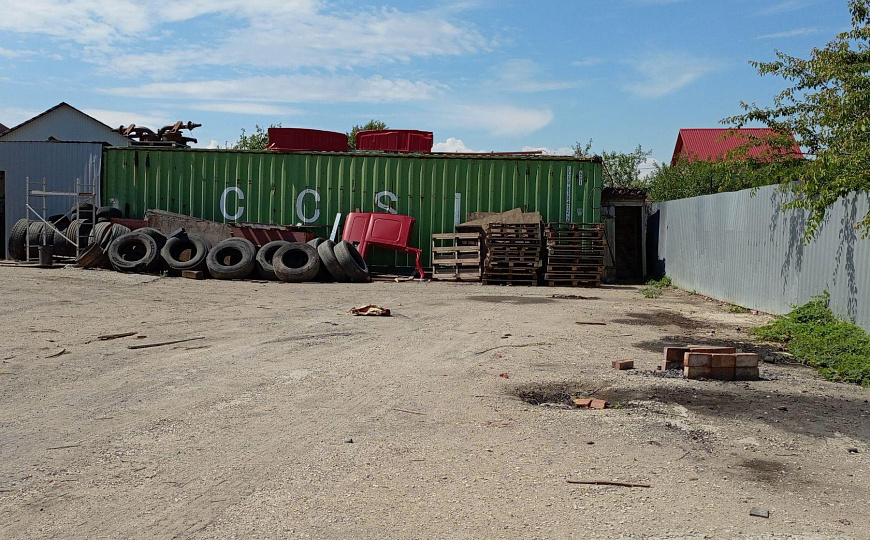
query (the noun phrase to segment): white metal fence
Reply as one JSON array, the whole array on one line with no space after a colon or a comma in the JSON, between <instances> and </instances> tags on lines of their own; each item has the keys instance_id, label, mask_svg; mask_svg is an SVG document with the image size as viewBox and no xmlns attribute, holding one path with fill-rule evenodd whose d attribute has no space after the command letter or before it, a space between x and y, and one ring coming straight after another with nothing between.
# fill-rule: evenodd
<instances>
[{"instance_id":1,"label":"white metal fence","mask_svg":"<svg viewBox=\"0 0 870 540\"><path fill-rule=\"evenodd\" d=\"M675 286L746 307L776 314L786 313L795 305L800 305L826 290L830 293L832 310L841 317L852 320L870 332L870 238L861 238L861 233L854 228L870 208L870 194L864 193L838 200L829 210L824 223L817 235L809 244L804 245L803 238L806 228L806 213L802 211L783 211L779 205L789 196L778 191L775 186L766 186L755 191L748 190L697 197L653 204L649 225L652 271L669 275Z\"/></svg>"}]
</instances>

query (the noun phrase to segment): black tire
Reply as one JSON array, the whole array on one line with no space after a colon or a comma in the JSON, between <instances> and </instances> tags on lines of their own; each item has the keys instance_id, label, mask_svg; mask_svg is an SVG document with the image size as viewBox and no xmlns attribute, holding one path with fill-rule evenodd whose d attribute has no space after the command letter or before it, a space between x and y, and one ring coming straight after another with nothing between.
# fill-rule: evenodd
<instances>
[{"instance_id":1,"label":"black tire","mask_svg":"<svg viewBox=\"0 0 870 540\"><path fill-rule=\"evenodd\" d=\"M341 282L346 282L351 281L349 277L344 271L338 261L334 253L335 244L331 240L327 240L318 246L317 251L322 264L336 281Z\"/></svg>"},{"instance_id":2,"label":"black tire","mask_svg":"<svg viewBox=\"0 0 870 540\"><path fill-rule=\"evenodd\" d=\"M365 282L370 281L370 275L366 263L355 247L350 243L345 240L335 245L334 254L339 263L344 271L353 282Z\"/></svg>"},{"instance_id":3,"label":"black tire","mask_svg":"<svg viewBox=\"0 0 870 540\"><path fill-rule=\"evenodd\" d=\"M304 282L313 280L317 276L320 266L320 259L316 249L305 243L290 243L274 252L272 263L275 275L282 281L289 282Z\"/></svg>"},{"instance_id":4,"label":"black tire","mask_svg":"<svg viewBox=\"0 0 870 540\"><path fill-rule=\"evenodd\" d=\"M104 206L97 209L95 217L96 217L97 222L109 222L113 218L122 218L123 215L120 209L109 206Z\"/></svg>"},{"instance_id":5,"label":"black tire","mask_svg":"<svg viewBox=\"0 0 870 540\"><path fill-rule=\"evenodd\" d=\"M89 245L96 244L94 243L101 244L103 239L108 231L112 224L108 222L98 222L90 233L88 241Z\"/></svg>"},{"instance_id":6,"label":"black tire","mask_svg":"<svg viewBox=\"0 0 870 540\"><path fill-rule=\"evenodd\" d=\"M18 260L24 260L26 257L26 247L28 228L27 219L20 219L16 221L11 230L8 245L8 251L10 258Z\"/></svg>"},{"instance_id":7,"label":"black tire","mask_svg":"<svg viewBox=\"0 0 870 540\"><path fill-rule=\"evenodd\" d=\"M47 220L55 226L58 230L64 231L69 225L71 221L67 215L63 214L55 214L57 215L50 216Z\"/></svg>"},{"instance_id":8,"label":"black tire","mask_svg":"<svg viewBox=\"0 0 870 540\"><path fill-rule=\"evenodd\" d=\"M326 267L322 260L321 261L320 268L317 275L314 280L321 282L328 282L333 281L333 276ZM327 240L319 237L311 240L306 243L310 245L316 249L323 243ZM319 252L318 255L319 258Z\"/></svg>"},{"instance_id":9,"label":"black tire","mask_svg":"<svg viewBox=\"0 0 870 540\"><path fill-rule=\"evenodd\" d=\"M272 262L274 255L279 249L291 244L291 242L280 240L276 240L267 243L259 249L255 258L257 272L262 279L271 280L277 280L280 279L276 276Z\"/></svg>"},{"instance_id":10,"label":"black tire","mask_svg":"<svg viewBox=\"0 0 870 540\"><path fill-rule=\"evenodd\" d=\"M108 257L113 267L120 272L149 272L155 269L159 260L159 250L155 241L151 236L135 231L118 236L109 246Z\"/></svg>"},{"instance_id":11,"label":"black tire","mask_svg":"<svg viewBox=\"0 0 870 540\"><path fill-rule=\"evenodd\" d=\"M165 245L167 241L166 236L160 231L154 228L150 227L144 227L136 230L137 231L150 236L154 239L158 246L158 249L162 249Z\"/></svg>"},{"instance_id":12,"label":"black tire","mask_svg":"<svg viewBox=\"0 0 870 540\"><path fill-rule=\"evenodd\" d=\"M205 264L206 259L211 246L209 242L201 236L194 234L184 234L167 239L167 240L161 251L161 256L164 262L170 269L179 271L188 270L197 270L202 268Z\"/></svg>"},{"instance_id":13,"label":"black tire","mask_svg":"<svg viewBox=\"0 0 870 540\"><path fill-rule=\"evenodd\" d=\"M209 251L206 260L207 268L212 277L219 279L243 279L249 276L254 268L257 248L253 243L244 238L229 238L218 243Z\"/></svg>"},{"instance_id":14,"label":"black tire","mask_svg":"<svg viewBox=\"0 0 870 540\"><path fill-rule=\"evenodd\" d=\"M88 243L93 224L90 220L78 219L71 222L69 226L64 233L67 239L73 243L65 242L65 254L69 256L77 256L77 247L83 249L87 248Z\"/></svg>"},{"instance_id":15,"label":"black tire","mask_svg":"<svg viewBox=\"0 0 870 540\"><path fill-rule=\"evenodd\" d=\"M71 222L78 219L83 219L87 221L93 221L95 210L94 206L89 203L78 203L72 205L69 214Z\"/></svg>"}]
</instances>

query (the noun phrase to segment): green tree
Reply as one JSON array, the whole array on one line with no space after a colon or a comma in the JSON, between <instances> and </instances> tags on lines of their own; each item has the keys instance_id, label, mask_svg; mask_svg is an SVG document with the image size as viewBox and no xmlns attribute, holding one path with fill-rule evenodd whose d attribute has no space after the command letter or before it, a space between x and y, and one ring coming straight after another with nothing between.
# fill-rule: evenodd
<instances>
[{"instance_id":1,"label":"green tree","mask_svg":"<svg viewBox=\"0 0 870 540\"><path fill-rule=\"evenodd\" d=\"M770 62L750 62L762 76L769 75L781 77L790 85L775 97L773 106L764 108L741 102L744 114L724 119L723 122L741 127L749 122L761 122L774 130L779 136L769 142L773 148L781 150L792 146L788 134L793 133L810 158L804 166L787 169L784 179L794 196L784 207L806 209L810 213L806 239L812 238L823 221L827 209L841 197L856 192L867 192L870 188L870 0L850 0L848 5L852 18L852 29L840 33L824 47L813 49L809 59L800 59L775 50L777 60ZM870 232L870 213L855 227L862 228L865 236ZM770 160L783 161L789 157L772 152ZM766 143L757 140L747 142L747 146L761 146Z\"/></svg>"},{"instance_id":2,"label":"green tree","mask_svg":"<svg viewBox=\"0 0 870 540\"><path fill-rule=\"evenodd\" d=\"M699 160L691 162L683 159L672 165L656 164L653 172L646 180L648 195L653 201L664 201L752 188L778 183L790 174L791 169L802 167L803 160L788 160L772 162L734 157L729 159L714 162Z\"/></svg>"},{"instance_id":3,"label":"green tree","mask_svg":"<svg viewBox=\"0 0 870 540\"><path fill-rule=\"evenodd\" d=\"M346 132L348 139L348 147L351 149L356 149L356 135L359 131L374 130L382 130L389 129L387 125L383 122L378 120L373 119L362 126L358 125L354 125L350 132Z\"/></svg>"},{"instance_id":4,"label":"green tree","mask_svg":"<svg viewBox=\"0 0 870 540\"><path fill-rule=\"evenodd\" d=\"M241 129L241 133L237 142L233 144L232 149L239 150L261 150L265 149L269 142L267 129L266 131L259 125L255 125L255 130L249 136L244 128ZM282 127L280 123L277 125L270 125L269 128Z\"/></svg>"},{"instance_id":5,"label":"green tree","mask_svg":"<svg viewBox=\"0 0 870 540\"><path fill-rule=\"evenodd\" d=\"M653 152L643 150L639 144L632 153L625 153L614 151L604 151L601 156L603 161L603 184L608 187L645 187L645 183L641 178L641 167ZM593 142L591 138L586 144L578 143L574 145L574 156L580 158L593 158L592 146Z\"/></svg>"}]
</instances>

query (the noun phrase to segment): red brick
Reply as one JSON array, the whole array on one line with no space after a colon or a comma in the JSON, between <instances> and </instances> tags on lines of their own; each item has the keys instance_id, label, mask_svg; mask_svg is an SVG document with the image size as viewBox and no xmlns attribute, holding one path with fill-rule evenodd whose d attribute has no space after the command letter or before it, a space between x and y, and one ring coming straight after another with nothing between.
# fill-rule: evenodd
<instances>
[{"instance_id":1,"label":"red brick","mask_svg":"<svg viewBox=\"0 0 870 540\"><path fill-rule=\"evenodd\" d=\"M608 403L604 400L598 399L593 399L590 404L591 408L596 409L605 409Z\"/></svg>"},{"instance_id":2,"label":"red brick","mask_svg":"<svg viewBox=\"0 0 870 540\"><path fill-rule=\"evenodd\" d=\"M711 368L707 367L686 366L684 369L684 376L689 379L710 378L710 374Z\"/></svg>"},{"instance_id":3,"label":"red brick","mask_svg":"<svg viewBox=\"0 0 870 540\"><path fill-rule=\"evenodd\" d=\"M619 370L626 370L634 368L634 362L631 360L617 360L612 362L612 368Z\"/></svg>"},{"instance_id":4,"label":"red brick","mask_svg":"<svg viewBox=\"0 0 870 540\"><path fill-rule=\"evenodd\" d=\"M689 349L690 352L716 353L729 354L736 354L737 350L733 347L724 347L702 346L690 346Z\"/></svg>"},{"instance_id":5,"label":"red brick","mask_svg":"<svg viewBox=\"0 0 870 540\"><path fill-rule=\"evenodd\" d=\"M751 367L758 367L759 361L759 355L756 353L739 353L735 356L736 360L735 366L738 368Z\"/></svg>"},{"instance_id":6,"label":"red brick","mask_svg":"<svg viewBox=\"0 0 870 540\"><path fill-rule=\"evenodd\" d=\"M711 367L710 374L710 378L717 380L734 380L735 376L735 367Z\"/></svg>"},{"instance_id":7,"label":"red brick","mask_svg":"<svg viewBox=\"0 0 870 540\"><path fill-rule=\"evenodd\" d=\"M576 407L583 408L589 408L593 400L590 398L575 398L573 401Z\"/></svg>"},{"instance_id":8,"label":"red brick","mask_svg":"<svg viewBox=\"0 0 870 540\"><path fill-rule=\"evenodd\" d=\"M678 363L682 362L684 354L690 350L688 348L678 347L664 347L664 358L666 362L671 363Z\"/></svg>"},{"instance_id":9,"label":"red brick","mask_svg":"<svg viewBox=\"0 0 870 540\"><path fill-rule=\"evenodd\" d=\"M711 367L711 355L703 353L694 353L690 352L685 354L684 363L683 362L684 367Z\"/></svg>"},{"instance_id":10,"label":"red brick","mask_svg":"<svg viewBox=\"0 0 870 540\"><path fill-rule=\"evenodd\" d=\"M711 361L710 366L715 369L718 368L729 368L733 369L736 365L736 354L727 354L715 353L710 355Z\"/></svg>"},{"instance_id":11,"label":"red brick","mask_svg":"<svg viewBox=\"0 0 870 540\"><path fill-rule=\"evenodd\" d=\"M756 365L755 367L739 367L735 368L735 380L746 381L759 379L759 369Z\"/></svg>"}]
</instances>

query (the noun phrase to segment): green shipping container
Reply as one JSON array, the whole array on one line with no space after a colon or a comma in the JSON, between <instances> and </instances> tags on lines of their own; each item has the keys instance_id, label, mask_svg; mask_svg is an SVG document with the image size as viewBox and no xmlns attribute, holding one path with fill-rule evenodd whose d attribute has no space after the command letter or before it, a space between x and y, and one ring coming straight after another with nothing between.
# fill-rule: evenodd
<instances>
[{"instance_id":1,"label":"green shipping container","mask_svg":"<svg viewBox=\"0 0 870 540\"><path fill-rule=\"evenodd\" d=\"M471 212L500 212L516 208L540 212L545 222L600 222L602 167L599 161L566 157L432 154L332 153L174 149L107 148L104 152L102 193L104 204L119 207L126 217L142 218L146 209L159 209L221 222L251 222L319 226L320 235L327 236L337 214L355 211L398 213L416 218L411 245L422 249L424 267L431 263L431 234L449 232ZM368 263L389 266L413 266L408 256L387 250L374 249Z\"/></svg>"}]
</instances>

